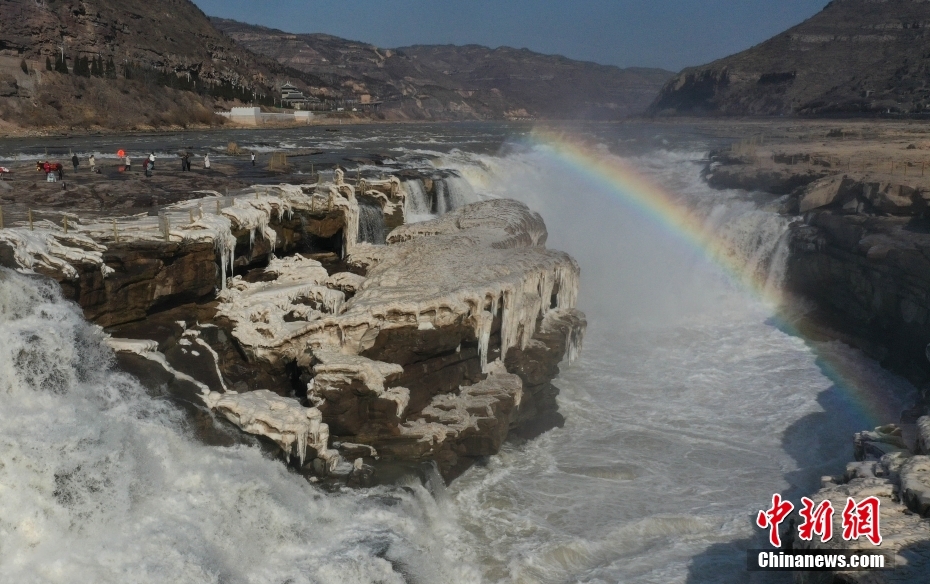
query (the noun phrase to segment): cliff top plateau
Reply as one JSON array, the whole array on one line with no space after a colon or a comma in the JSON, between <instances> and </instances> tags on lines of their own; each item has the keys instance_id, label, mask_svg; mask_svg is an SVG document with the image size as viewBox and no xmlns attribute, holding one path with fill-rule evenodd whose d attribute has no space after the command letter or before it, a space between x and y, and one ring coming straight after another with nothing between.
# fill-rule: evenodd
<instances>
[{"instance_id":1,"label":"cliff top plateau","mask_svg":"<svg viewBox=\"0 0 930 584\"><path fill-rule=\"evenodd\" d=\"M833 115L924 114L930 111L930 87L927 76L930 47L930 4L911 0L835 0L810 19L750 49L705 65L685 69L666 85L649 109L652 115L773 116L791 115Z\"/></svg>"}]
</instances>

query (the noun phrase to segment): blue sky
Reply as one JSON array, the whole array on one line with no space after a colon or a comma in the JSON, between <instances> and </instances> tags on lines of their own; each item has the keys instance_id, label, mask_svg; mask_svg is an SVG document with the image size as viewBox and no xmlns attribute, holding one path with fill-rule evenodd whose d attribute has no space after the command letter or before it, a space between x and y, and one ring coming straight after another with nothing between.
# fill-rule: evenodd
<instances>
[{"instance_id":1,"label":"blue sky","mask_svg":"<svg viewBox=\"0 0 930 584\"><path fill-rule=\"evenodd\" d=\"M389 48L414 44L480 44L493 47L505 45L613 65L659 67L675 70L708 62L750 47L811 16L826 6L826 0L432 0L193 0L208 15L229 18L293 32L322 32Z\"/></svg>"}]
</instances>

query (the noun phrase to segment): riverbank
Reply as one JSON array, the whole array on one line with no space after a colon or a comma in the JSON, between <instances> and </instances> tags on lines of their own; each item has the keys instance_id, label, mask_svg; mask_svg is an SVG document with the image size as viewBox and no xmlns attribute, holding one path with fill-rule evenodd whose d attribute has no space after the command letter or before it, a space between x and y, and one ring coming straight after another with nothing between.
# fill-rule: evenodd
<instances>
[{"instance_id":1,"label":"riverbank","mask_svg":"<svg viewBox=\"0 0 930 584\"><path fill-rule=\"evenodd\" d=\"M835 576L844 582L913 582L925 580L930 569L930 506L925 493L930 492L929 466L930 422L927 405L930 394L930 355L927 351L930 333L930 129L915 123L843 123L793 124L774 123L724 149L712 153L704 177L716 188L736 188L770 193L769 208L797 218L787 234L786 290L798 305L795 327L810 339L837 339L859 348L914 383L921 395L918 403L890 425L855 435L855 460L842 475L823 477L821 490L810 497L817 503L829 499L835 509L833 534L842 533L841 512L848 496L858 499L875 495L881 502L882 547L863 541L845 541L835 535L831 542L792 540L794 549L893 549L898 568L893 572L838 572ZM798 572L798 582L820 582L808 573Z\"/></svg>"}]
</instances>

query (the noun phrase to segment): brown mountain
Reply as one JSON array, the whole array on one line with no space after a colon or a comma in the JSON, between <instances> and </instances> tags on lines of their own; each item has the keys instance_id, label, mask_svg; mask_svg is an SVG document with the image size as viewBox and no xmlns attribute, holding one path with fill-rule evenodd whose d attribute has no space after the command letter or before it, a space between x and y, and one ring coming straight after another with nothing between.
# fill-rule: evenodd
<instances>
[{"instance_id":1,"label":"brown mountain","mask_svg":"<svg viewBox=\"0 0 930 584\"><path fill-rule=\"evenodd\" d=\"M625 69L505 47L495 49L474 45L417 46L388 49L322 34L293 34L234 21L213 18L214 25L249 50L272 58L282 64L305 73L316 82L313 94L351 99L367 93L382 103L381 112L391 119L495 119L515 117L614 119L641 113L672 73L658 69Z\"/></svg>"},{"instance_id":2,"label":"brown mountain","mask_svg":"<svg viewBox=\"0 0 930 584\"><path fill-rule=\"evenodd\" d=\"M702 66L685 69L667 84L649 109L655 115L773 115L872 114L884 112L913 114L930 112L930 3L913 0L834 0L812 18L748 50Z\"/></svg>"},{"instance_id":3,"label":"brown mountain","mask_svg":"<svg viewBox=\"0 0 930 584\"><path fill-rule=\"evenodd\" d=\"M255 93L270 94L276 78L289 74L281 65L248 52L213 27L208 17L188 0L1 0L0 5L0 119L9 126L30 127L42 126L123 127L214 122L212 111L217 102ZM53 64L63 55L69 73L48 72L45 63ZM83 59L94 64L93 75L79 76ZM106 69L112 62L112 73Z\"/></svg>"}]
</instances>

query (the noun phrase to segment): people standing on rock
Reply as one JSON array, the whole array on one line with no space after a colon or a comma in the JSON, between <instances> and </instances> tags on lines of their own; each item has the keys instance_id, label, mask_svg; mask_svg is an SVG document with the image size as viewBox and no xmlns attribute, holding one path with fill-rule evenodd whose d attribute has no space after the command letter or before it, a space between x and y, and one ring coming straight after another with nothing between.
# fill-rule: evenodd
<instances>
[{"instance_id":1,"label":"people standing on rock","mask_svg":"<svg viewBox=\"0 0 930 584\"><path fill-rule=\"evenodd\" d=\"M73 153L71 159L73 166L74 169L76 172L79 165L79 159L76 153Z\"/></svg>"},{"instance_id":2,"label":"people standing on rock","mask_svg":"<svg viewBox=\"0 0 930 584\"><path fill-rule=\"evenodd\" d=\"M251 163L253 167L256 165L256 156L254 152L252 152L251 155Z\"/></svg>"},{"instance_id":3,"label":"people standing on rock","mask_svg":"<svg viewBox=\"0 0 930 584\"><path fill-rule=\"evenodd\" d=\"M210 165L209 154L205 154L203 164L205 169L210 169Z\"/></svg>"},{"instance_id":4,"label":"people standing on rock","mask_svg":"<svg viewBox=\"0 0 930 584\"><path fill-rule=\"evenodd\" d=\"M128 153L127 153L125 157L124 163L126 172L131 170L131 159Z\"/></svg>"},{"instance_id":5,"label":"people standing on rock","mask_svg":"<svg viewBox=\"0 0 930 584\"><path fill-rule=\"evenodd\" d=\"M90 169L92 173L96 173L97 171L95 164L96 164L95 157L92 153L89 157L88 161Z\"/></svg>"},{"instance_id":6,"label":"people standing on rock","mask_svg":"<svg viewBox=\"0 0 930 584\"><path fill-rule=\"evenodd\" d=\"M182 171L190 171L191 166L190 163L190 153L186 152L181 155Z\"/></svg>"},{"instance_id":7,"label":"people standing on rock","mask_svg":"<svg viewBox=\"0 0 930 584\"><path fill-rule=\"evenodd\" d=\"M155 161L155 155L153 150L149 156L148 158L149 164L148 163L149 168L153 170L154 169Z\"/></svg>"}]
</instances>

